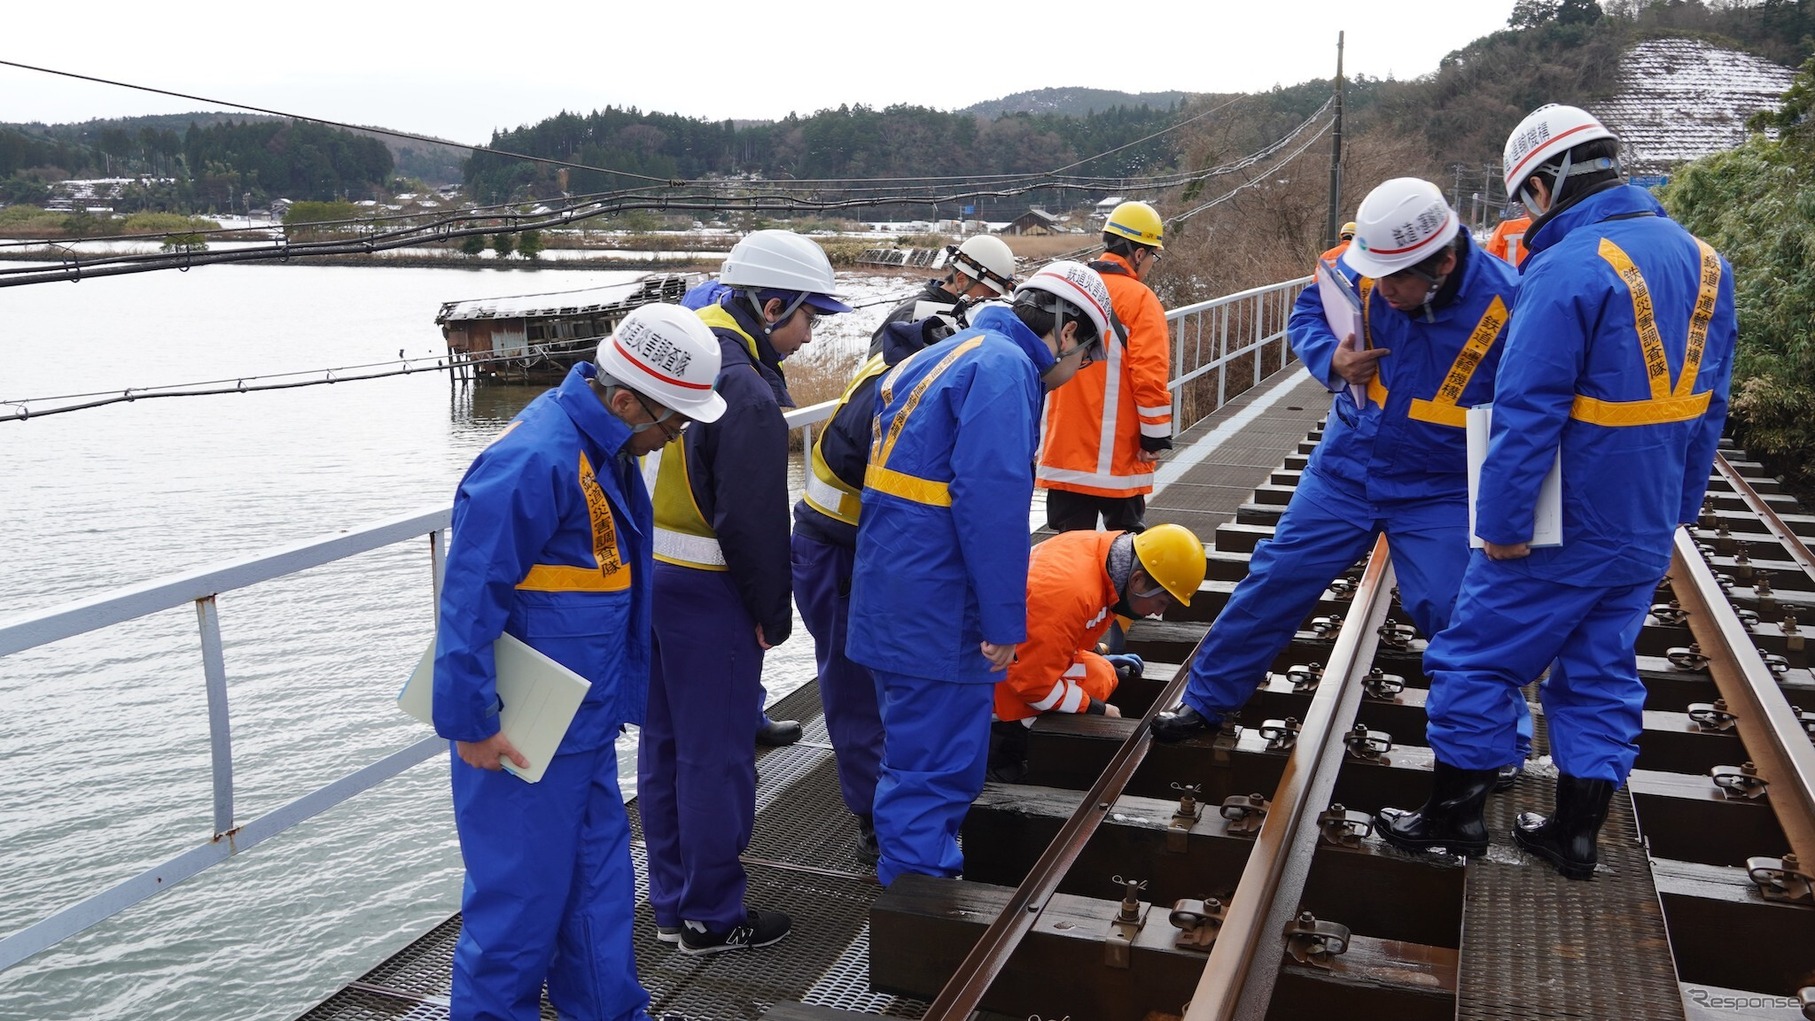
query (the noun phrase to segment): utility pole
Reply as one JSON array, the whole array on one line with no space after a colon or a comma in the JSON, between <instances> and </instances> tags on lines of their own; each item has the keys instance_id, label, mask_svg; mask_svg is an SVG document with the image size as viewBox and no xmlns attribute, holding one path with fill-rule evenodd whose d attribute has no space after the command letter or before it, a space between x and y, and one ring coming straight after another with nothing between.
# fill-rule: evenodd
<instances>
[{"instance_id":1,"label":"utility pole","mask_svg":"<svg viewBox=\"0 0 1815 1021\"><path fill-rule=\"evenodd\" d=\"M1334 87L1334 119L1330 176L1330 187L1326 225L1325 246L1333 246L1337 243L1339 224L1341 220L1341 164L1343 101L1344 84L1342 67L1344 32L1338 31L1338 59Z\"/></svg>"}]
</instances>

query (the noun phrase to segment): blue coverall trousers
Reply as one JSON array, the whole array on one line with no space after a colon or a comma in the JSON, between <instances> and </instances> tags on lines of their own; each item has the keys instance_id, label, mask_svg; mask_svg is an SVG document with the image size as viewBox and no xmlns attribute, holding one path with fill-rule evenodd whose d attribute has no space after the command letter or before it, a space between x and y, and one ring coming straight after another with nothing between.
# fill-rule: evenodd
<instances>
[{"instance_id":1,"label":"blue coverall trousers","mask_svg":"<svg viewBox=\"0 0 1815 1021\"><path fill-rule=\"evenodd\" d=\"M878 879L885 887L904 872L947 877L960 875L964 862L956 839L964 816L984 786L994 687L991 683L960 683L876 670L885 736L881 774L876 788L874 822L881 855L877 868Z\"/></svg>"},{"instance_id":2,"label":"blue coverall trousers","mask_svg":"<svg viewBox=\"0 0 1815 1021\"><path fill-rule=\"evenodd\" d=\"M1247 702L1265 679L1270 668L1332 581L1370 550L1378 535L1387 534L1401 605L1419 632L1428 638L1441 632L1450 620L1469 555L1466 501L1460 497L1380 503L1369 501L1358 486L1307 467L1271 538L1259 543L1251 557L1248 576L1236 588L1193 659L1183 701L1208 718L1219 720ZM1521 759L1530 745L1531 721L1521 693L1512 691L1507 709L1517 715L1523 744L1495 767ZM1536 669L1524 681L1537 677Z\"/></svg>"},{"instance_id":3,"label":"blue coverall trousers","mask_svg":"<svg viewBox=\"0 0 1815 1021\"><path fill-rule=\"evenodd\" d=\"M640 739L638 799L648 856L650 902L657 924L671 927L693 920L717 931L744 923L747 874L739 858L752 836L755 806L754 706L758 704L763 653L755 638L755 626L728 573L657 563L654 570L654 636L648 704Z\"/></svg>"},{"instance_id":4,"label":"blue coverall trousers","mask_svg":"<svg viewBox=\"0 0 1815 1021\"><path fill-rule=\"evenodd\" d=\"M1515 723L1505 696L1549 665L1552 673L1540 686L1553 759L1562 775L1624 783L1636 758L1645 689L1636 669L1635 642L1656 588L1652 583L1607 588L1570 586L1528 576L1513 562L1497 562L1476 551L1468 567L1452 625L1431 641L1424 660L1432 679L1429 706L1428 744L1443 762L1465 769L1491 769L1509 760L1516 744Z\"/></svg>"},{"instance_id":5,"label":"blue coverall trousers","mask_svg":"<svg viewBox=\"0 0 1815 1021\"><path fill-rule=\"evenodd\" d=\"M843 802L854 815L872 816L882 754L883 736L876 681L868 668L845 657L845 650L854 549L820 540L796 530L792 540L791 559L795 602L803 622L814 638L819 682L825 722L833 747Z\"/></svg>"},{"instance_id":6,"label":"blue coverall trousers","mask_svg":"<svg viewBox=\"0 0 1815 1021\"><path fill-rule=\"evenodd\" d=\"M463 924L454 954L450 1016L454 1021L536 1021L545 979L549 998L564 1019L579 1021L647 1021L648 995L636 977L631 926L636 900L628 822L618 782L615 744L597 749L556 755L540 782L529 784L506 772L481 770L452 757L451 770L455 820L466 870L462 902Z\"/></svg>"}]
</instances>

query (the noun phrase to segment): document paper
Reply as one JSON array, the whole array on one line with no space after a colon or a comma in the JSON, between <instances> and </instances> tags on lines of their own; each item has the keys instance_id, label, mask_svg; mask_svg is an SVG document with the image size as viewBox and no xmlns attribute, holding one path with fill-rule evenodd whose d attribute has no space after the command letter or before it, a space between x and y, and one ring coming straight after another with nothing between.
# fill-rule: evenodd
<instances>
[{"instance_id":1,"label":"document paper","mask_svg":"<svg viewBox=\"0 0 1815 1021\"><path fill-rule=\"evenodd\" d=\"M1319 259L1316 273L1320 300L1326 320L1340 345L1348 336L1354 336L1358 347L1366 347L1366 340L1359 295L1334 264ZM1364 407L1367 400L1367 387L1362 384L1349 384L1348 392L1357 409Z\"/></svg>"},{"instance_id":2,"label":"document paper","mask_svg":"<svg viewBox=\"0 0 1815 1021\"><path fill-rule=\"evenodd\" d=\"M506 633L493 644L502 731L529 763L529 769L522 770L506 760L504 768L529 783L539 781L557 750L591 683L561 664ZM432 704L435 645L433 641L397 698L400 709L433 727Z\"/></svg>"},{"instance_id":3,"label":"document paper","mask_svg":"<svg viewBox=\"0 0 1815 1021\"><path fill-rule=\"evenodd\" d=\"M1472 548L1482 548L1485 542L1475 535L1477 497L1479 492L1481 468L1486 459L1491 432L1492 404L1486 404L1468 408L1466 414L1467 471L1470 544ZM1560 451L1541 483L1534 511L1534 524L1530 547L1562 546L1561 507Z\"/></svg>"}]
</instances>

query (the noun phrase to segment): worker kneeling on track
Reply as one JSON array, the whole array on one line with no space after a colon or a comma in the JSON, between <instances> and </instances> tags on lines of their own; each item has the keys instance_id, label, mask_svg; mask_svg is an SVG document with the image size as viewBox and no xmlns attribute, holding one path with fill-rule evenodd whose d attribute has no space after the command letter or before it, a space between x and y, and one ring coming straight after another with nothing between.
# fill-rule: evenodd
<instances>
[{"instance_id":1,"label":"worker kneeling on track","mask_svg":"<svg viewBox=\"0 0 1815 1021\"><path fill-rule=\"evenodd\" d=\"M1187 606L1202 583L1207 565L1202 541L1180 524L1159 524L1140 533L1083 531L1064 532L1036 545L1030 555L1027 589L1027 640L1020 644L1005 677L995 687L989 778L999 782L1018 782L1025 773L1029 732L1037 716L1049 713L1083 713L1120 717L1120 711L1107 701L1122 681L1140 677L1145 664L1134 654L1098 655L1095 647L1117 617L1158 617L1174 606Z\"/></svg>"},{"instance_id":2,"label":"worker kneeling on track","mask_svg":"<svg viewBox=\"0 0 1815 1021\"><path fill-rule=\"evenodd\" d=\"M1373 188L1357 210L1355 238L1338 263L1357 275L1363 336L1335 337L1315 287L1301 293L1288 324L1290 341L1308 369L1334 392L1325 432L1271 538L1258 544L1243 579L1192 659L1182 707L1156 717L1152 731L1159 740L1174 741L1211 730L1248 701L1330 582L1364 555L1382 532L1388 537L1402 605L1422 635L1434 636L1448 624L1468 557L1465 408L1491 400L1505 326L1518 281L1512 267L1479 251L1434 183L1399 177ZM1524 756L1509 748L1503 762L1510 782ZM1513 713L1525 705L1520 692L1507 695ZM1522 733L1528 746L1531 720L1525 714ZM1366 387L1359 407L1350 387Z\"/></svg>"},{"instance_id":3,"label":"worker kneeling on track","mask_svg":"<svg viewBox=\"0 0 1815 1021\"><path fill-rule=\"evenodd\" d=\"M1066 383L1110 335L1110 299L1099 275L1080 263L1060 261L1040 269L1015 291L1012 305L986 305L971 318L973 326L908 358L885 375L877 393L874 439L865 478L851 591L846 652L850 659L871 669L877 684L885 747L873 805L883 885L905 872L954 877L963 867L956 837L963 817L985 782L992 687L1026 637L1027 513L1034 492L1033 461L1045 391Z\"/></svg>"}]
</instances>

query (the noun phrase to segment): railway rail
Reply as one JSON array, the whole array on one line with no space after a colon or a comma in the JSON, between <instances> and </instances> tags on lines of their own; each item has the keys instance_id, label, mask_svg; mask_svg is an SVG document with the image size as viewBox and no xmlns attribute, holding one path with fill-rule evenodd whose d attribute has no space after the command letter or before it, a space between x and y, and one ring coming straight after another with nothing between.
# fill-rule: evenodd
<instances>
[{"instance_id":1,"label":"railway rail","mask_svg":"<svg viewBox=\"0 0 1815 1021\"><path fill-rule=\"evenodd\" d=\"M1151 742L1144 723L1183 690L1184 667L1117 692L1125 718L1044 716L1034 730L1026 782L988 785L965 823L966 875L957 881L901 877L871 907L869 970L874 989L928 1003L925 1018L953 1021L974 1016L1208 1021L1316 1016L1419 1018L1815 1018L1815 678L1810 675L1804 630L1815 625L1815 522L1734 451L1718 462L1700 521L1679 533L1672 567L1637 645L1648 693L1637 765L1601 837L1602 864L1592 882L1569 882L1511 845L1510 824L1518 809L1548 809L1552 777L1540 713L1536 755L1513 791L1491 799L1492 847L1476 859L1404 855L1370 832L1375 808L1421 802L1433 756L1422 743L1428 679L1420 671L1421 638L1394 617L1391 558L1385 542L1330 590L1243 714L1216 734L1169 746ZM1269 533L1316 438L1315 432L1216 538L1210 578L1190 609L1166 621L1137 624L1128 644L1152 663L1184 664L1240 576L1255 541ZM766 1017L830 1019L842 1011L779 1003Z\"/></svg>"}]
</instances>

